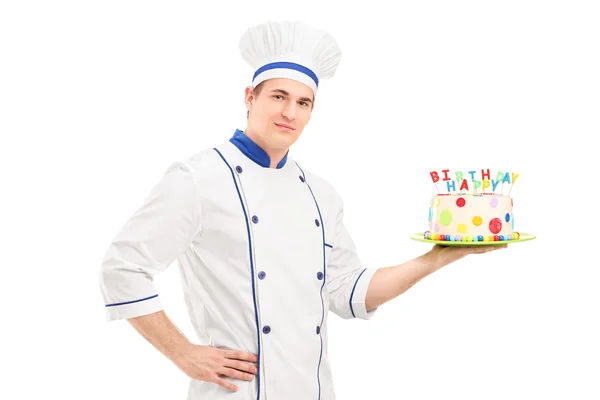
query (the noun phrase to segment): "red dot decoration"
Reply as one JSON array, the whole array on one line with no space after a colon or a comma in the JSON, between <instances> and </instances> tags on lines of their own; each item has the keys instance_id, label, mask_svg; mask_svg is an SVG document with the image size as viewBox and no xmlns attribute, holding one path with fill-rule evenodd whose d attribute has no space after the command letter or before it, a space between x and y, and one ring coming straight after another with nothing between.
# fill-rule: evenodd
<instances>
[{"instance_id":1,"label":"red dot decoration","mask_svg":"<svg viewBox=\"0 0 600 400\"><path fill-rule=\"evenodd\" d=\"M463 207L466 203L465 199L461 197L456 200L456 203L458 207Z\"/></svg>"},{"instance_id":2,"label":"red dot decoration","mask_svg":"<svg viewBox=\"0 0 600 400\"><path fill-rule=\"evenodd\" d=\"M489 226L489 228L492 233L496 234L500 232L502 228L502 223L500 219L498 218L494 218L490 221Z\"/></svg>"}]
</instances>

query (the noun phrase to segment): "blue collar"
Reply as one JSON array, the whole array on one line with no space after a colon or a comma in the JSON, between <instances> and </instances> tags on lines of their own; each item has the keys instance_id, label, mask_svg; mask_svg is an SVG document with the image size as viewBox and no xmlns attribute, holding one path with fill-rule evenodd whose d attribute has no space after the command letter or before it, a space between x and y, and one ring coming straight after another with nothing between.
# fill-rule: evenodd
<instances>
[{"instance_id":1,"label":"blue collar","mask_svg":"<svg viewBox=\"0 0 600 400\"><path fill-rule=\"evenodd\" d=\"M266 152L249 138L243 131L236 129L236 130L233 136L229 141L235 145L243 154L259 165L266 168L270 168L270 158ZM283 167L286 163L289 150L288 151L281 161L277 164L276 168L279 169Z\"/></svg>"}]
</instances>

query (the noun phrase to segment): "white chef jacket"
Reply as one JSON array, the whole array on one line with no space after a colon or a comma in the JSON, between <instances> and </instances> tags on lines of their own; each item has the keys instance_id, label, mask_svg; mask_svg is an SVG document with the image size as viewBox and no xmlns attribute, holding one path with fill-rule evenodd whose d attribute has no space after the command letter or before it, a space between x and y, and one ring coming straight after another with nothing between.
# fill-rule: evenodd
<instances>
[{"instance_id":1,"label":"white chef jacket","mask_svg":"<svg viewBox=\"0 0 600 400\"><path fill-rule=\"evenodd\" d=\"M342 199L330 184L303 168L287 154L276 168L270 168L269 156L239 129L229 140L211 149L206 149L185 160L173 162L141 206L122 227L110 244L101 265L100 284L108 320L125 319L157 312L163 309L152 277L176 261L180 269L185 300L195 331L202 340L216 348L241 350L259 355L258 373L251 382L226 377L240 388L236 393L212 383L191 379L187 399L334 400L335 396L327 348L327 319L329 310L343 318L371 319L377 309L366 312L365 299L369 283L376 269L364 267L357 255L354 244L344 225Z\"/></svg>"}]
</instances>

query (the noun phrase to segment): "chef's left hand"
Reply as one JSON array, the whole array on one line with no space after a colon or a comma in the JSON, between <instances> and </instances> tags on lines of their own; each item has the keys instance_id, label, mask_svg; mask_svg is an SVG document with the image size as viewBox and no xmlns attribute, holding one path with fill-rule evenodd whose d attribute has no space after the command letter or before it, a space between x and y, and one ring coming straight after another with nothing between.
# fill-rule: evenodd
<instances>
[{"instance_id":1,"label":"chef's left hand","mask_svg":"<svg viewBox=\"0 0 600 400\"><path fill-rule=\"evenodd\" d=\"M440 268L465 257L470 254L480 254L507 248L507 244L502 245L478 246L446 246L439 244L435 244L428 254L432 259L432 261L436 267Z\"/></svg>"}]
</instances>

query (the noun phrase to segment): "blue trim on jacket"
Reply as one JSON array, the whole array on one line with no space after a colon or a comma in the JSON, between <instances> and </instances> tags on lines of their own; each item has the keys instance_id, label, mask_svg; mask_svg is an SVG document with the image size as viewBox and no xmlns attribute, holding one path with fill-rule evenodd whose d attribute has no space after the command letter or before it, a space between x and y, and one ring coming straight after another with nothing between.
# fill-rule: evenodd
<instances>
[{"instance_id":1,"label":"blue trim on jacket","mask_svg":"<svg viewBox=\"0 0 600 400\"><path fill-rule=\"evenodd\" d=\"M106 304L105 307L119 306L122 305L130 304L147 300L157 297L158 297L158 294L155 294L155 295L140 299L126 302L116 303L110 304Z\"/></svg>"},{"instance_id":2,"label":"blue trim on jacket","mask_svg":"<svg viewBox=\"0 0 600 400\"><path fill-rule=\"evenodd\" d=\"M256 375L258 387L257 396L257 400L260 399L260 384L261 362L260 332L258 318L258 311L255 288L254 267L252 249L252 243L249 224L248 217L235 175L230 165L218 149L214 148L230 170L239 198L245 217L248 238L252 284L253 301L254 303L255 319L258 342L257 341L258 349L258 360L257 367L258 371Z\"/></svg>"},{"instance_id":3,"label":"blue trim on jacket","mask_svg":"<svg viewBox=\"0 0 600 400\"><path fill-rule=\"evenodd\" d=\"M320 294L322 306L322 318L319 327L322 328L324 319L325 309L324 311L323 289L325 285L326 281L326 266L325 249L326 245L325 240L324 226L322 217L320 209L318 203L310 186L306 180L305 174L301 167L296 163L301 172L305 183L310 191L316 206L319 216L320 223L322 235L323 249L323 282L320 289ZM317 371L317 378L318 382L319 394L318 399L320 400L321 389L320 378L320 367L322 359L323 347L323 339L321 333L320 335L321 347L318 366Z\"/></svg>"},{"instance_id":4,"label":"blue trim on jacket","mask_svg":"<svg viewBox=\"0 0 600 400\"><path fill-rule=\"evenodd\" d=\"M248 137L243 131L237 129L229 141L235 145L243 154L262 167L269 168L271 163L270 157L268 155L265 151ZM286 163L289 150L288 151L281 161L277 165L276 169L281 169Z\"/></svg>"},{"instance_id":5,"label":"blue trim on jacket","mask_svg":"<svg viewBox=\"0 0 600 400\"><path fill-rule=\"evenodd\" d=\"M357 278L354 284L351 294L349 302L349 304L353 317L356 318L353 308L352 303L352 301L356 286L358 282L358 281L364 272L365 272L366 268L364 269L363 269Z\"/></svg>"}]
</instances>

